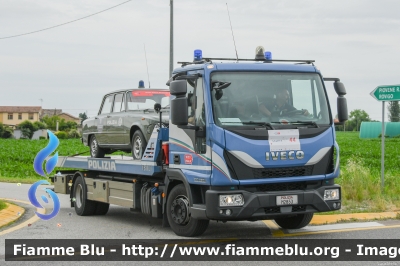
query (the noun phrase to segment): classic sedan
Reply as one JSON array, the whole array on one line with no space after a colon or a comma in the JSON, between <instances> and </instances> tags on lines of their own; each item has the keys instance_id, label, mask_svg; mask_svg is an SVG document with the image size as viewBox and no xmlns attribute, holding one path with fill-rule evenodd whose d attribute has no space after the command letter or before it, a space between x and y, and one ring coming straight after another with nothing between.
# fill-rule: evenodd
<instances>
[{"instance_id":1,"label":"classic sedan","mask_svg":"<svg viewBox=\"0 0 400 266\"><path fill-rule=\"evenodd\" d=\"M90 148L91 157L98 158L103 158L106 153L111 153L118 150L132 152L133 159L141 159L147 144L155 125L159 124L160 120L159 115L154 109L154 104L157 103L161 104L163 113L162 124L168 124L169 116L169 99L170 93L168 89L142 89L119 90L109 93L104 96L97 116L87 119L83 122L82 133L82 143Z\"/></svg>"}]
</instances>

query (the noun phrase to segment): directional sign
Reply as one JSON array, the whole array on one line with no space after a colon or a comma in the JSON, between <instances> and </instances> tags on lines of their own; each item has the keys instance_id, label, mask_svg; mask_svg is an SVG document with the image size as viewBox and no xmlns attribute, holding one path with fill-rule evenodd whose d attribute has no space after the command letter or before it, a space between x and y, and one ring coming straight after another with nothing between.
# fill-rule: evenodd
<instances>
[{"instance_id":1,"label":"directional sign","mask_svg":"<svg viewBox=\"0 0 400 266\"><path fill-rule=\"evenodd\" d=\"M400 85L382 85L384 86L379 86L373 90L370 94L373 97L377 100L380 101L400 101Z\"/></svg>"}]
</instances>

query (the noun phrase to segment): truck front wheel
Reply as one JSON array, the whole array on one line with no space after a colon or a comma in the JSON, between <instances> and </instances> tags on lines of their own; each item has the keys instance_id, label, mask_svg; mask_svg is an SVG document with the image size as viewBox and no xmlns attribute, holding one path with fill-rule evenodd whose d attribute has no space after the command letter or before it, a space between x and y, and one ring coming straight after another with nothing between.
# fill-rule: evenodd
<instances>
[{"instance_id":1,"label":"truck front wheel","mask_svg":"<svg viewBox=\"0 0 400 266\"><path fill-rule=\"evenodd\" d=\"M281 228L286 229L299 229L304 227L308 225L312 219L313 217L313 213L306 213L304 214L300 214L293 216L284 217L275 219L275 221Z\"/></svg>"},{"instance_id":2,"label":"truck front wheel","mask_svg":"<svg viewBox=\"0 0 400 266\"><path fill-rule=\"evenodd\" d=\"M81 216L87 216L95 214L97 206L96 202L87 199L87 190L83 180L83 176L78 176L74 183L73 193L73 197L75 208L76 213Z\"/></svg>"},{"instance_id":3,"label":"truck front wheel","mask_svg":"<svg viewBox=\"0 0 400 266\"><path fill-rule=\"evenodd\" d=\"M198 236L204 233L208 226L210 220L201 220L195 219L190 217L188 194L183 184L180 184L174 187L173 187L167 198L167 203L166 212L169 224L172 229L176 235L181 236L189 237Z\"/></svg>"}]
</instances>

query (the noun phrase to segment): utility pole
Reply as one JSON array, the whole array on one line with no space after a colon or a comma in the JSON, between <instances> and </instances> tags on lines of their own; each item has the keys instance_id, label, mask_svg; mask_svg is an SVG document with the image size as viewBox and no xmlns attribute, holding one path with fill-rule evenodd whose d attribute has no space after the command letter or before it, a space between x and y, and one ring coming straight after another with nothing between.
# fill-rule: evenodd
<instances>
[{"instance_id":1,"label":"utility pole","mask_svg":"<svg viewBox=\"0 0 400 266\"><path fill-rule=\"evenodd\" d=\"M170 50L169 67L169 74L168 78L172 75L173 69L173 0L170 0Z\"/></svg>"}]
</instances>

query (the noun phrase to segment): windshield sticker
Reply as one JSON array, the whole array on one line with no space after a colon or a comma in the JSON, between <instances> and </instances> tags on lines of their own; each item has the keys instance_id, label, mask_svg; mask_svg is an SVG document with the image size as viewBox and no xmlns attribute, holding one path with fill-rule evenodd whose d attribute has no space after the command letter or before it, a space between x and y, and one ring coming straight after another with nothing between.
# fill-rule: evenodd
<instances>
[{"instance_id":1,"label":"windshield sticker","mask_svg":"<svg viewBox=\"0 0 400 266\"><path fill-rule=\"evenodd\" d=\"M268 130L269 139L270 151L277 151L300 150L299 131L298 129L293 129L289 130Z\"/></svg>"}]
</instances>

